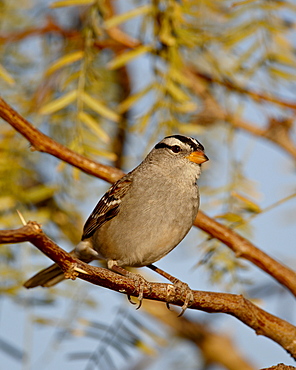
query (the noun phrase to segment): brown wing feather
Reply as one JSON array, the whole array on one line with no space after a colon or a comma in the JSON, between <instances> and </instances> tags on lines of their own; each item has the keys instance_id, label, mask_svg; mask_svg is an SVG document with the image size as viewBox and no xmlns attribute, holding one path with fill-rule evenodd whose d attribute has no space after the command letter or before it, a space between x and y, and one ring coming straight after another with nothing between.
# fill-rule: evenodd
<instances>
[{"instance_id":1,"label":"brown wing feather","mask_svg":"<svg viewBox=\"0 0 296 370\"><path fill-rule=\"evenodd\" d=\"M132 181L128 178L124 177L115 183L105 194L100 200L91 214L87 220L84 226L82 240L91 237L97 229L101 227L104 223L116 216L120 210L120 206L121 200L124 196L128 190L130 186Z\"/></svg>"}]
</instances>

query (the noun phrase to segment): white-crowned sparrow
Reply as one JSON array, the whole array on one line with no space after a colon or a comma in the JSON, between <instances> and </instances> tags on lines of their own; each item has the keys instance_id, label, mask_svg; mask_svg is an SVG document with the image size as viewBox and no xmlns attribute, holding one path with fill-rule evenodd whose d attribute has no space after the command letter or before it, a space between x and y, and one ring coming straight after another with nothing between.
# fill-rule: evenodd
<instances>
[{"instance_id":1,"label":"white-crowned sparrow","mask_svg":"<svg viewBox=\"0 0 296 370\"><path fill-rule=\"evenodd\" d=\"M105 259L109 269L131 277L140 275L130 273L123 269L124 266L137 267L148 266L159 272L155 267L150 265L163 257L179 244L191 228L197 214L199 205L199 194L197 182L201 172L201 164L208 160L203 147L198 141L193 138L179 135L167 136L154 147L141 164L114 184L100 200L84 225L82 240L71 253L83 261L88 263L96 259ZM49 287L64 279L64 275L60 268L55 264L35 275L23 285L27 288L38 286Z\"/></svg>"}]
</instances>

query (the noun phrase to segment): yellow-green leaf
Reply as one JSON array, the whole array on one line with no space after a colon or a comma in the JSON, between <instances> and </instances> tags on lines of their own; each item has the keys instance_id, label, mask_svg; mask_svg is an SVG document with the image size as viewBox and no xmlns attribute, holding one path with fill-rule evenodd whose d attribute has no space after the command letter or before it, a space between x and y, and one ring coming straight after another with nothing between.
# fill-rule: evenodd
<instances>
[{"instance_id":1,"label":"yellow-green leaf","mask_svg":"<svg viewBox=\"0 0 296 370\"><path fill-rule=\"evenodd\" d=\"M173 36L174 32L174 31L171 24L170 18L166 17L165 17L162 22L162 26L161 28L158 36L161 42L166 45L171 46L175 45L176 43L177 42L176 37Z\"/></svg>"},{"instance_id":2,"label":"yellow-green leaf","mask_svg":"<svg viewBox=\"0 0 296 370\"><path fill-rule=\"evenodd\" d=\"M230 194L233 196L238 199L244 203L244 208L250 212L255 213L261 213L262 211L259 205L253 201L246 197L234 191Z\"/></svg>"},{"instance_id":3,"label":"yellow-green leaf","mask_svg":"<svg viewBox=\"0 0 296 370\"><path fill-rule=\"evenodd\" d=\"M123 66L134 59L144 54L149 52L153 49L153 45L143 45L138 47L133 50L126 52L123 53L116 57L107 64L107 67L112 70L112 69L116 69L121 67Z\"/></svg>"},{"instance_id":4,"label":"yellow-green leaf","mask_svg":"<svg viewBox=\"0 0 296 370\"><path fill-rule=\"evenodd\" d=\"M45 105L40 109L39 113L44 115L46 114L50 114L59 110L67 106L73 102L77 97L77 90L74 90L66 94L61 97L50 102Z\"/></svg>"},{"instance_id":5,"label":"yellow-green leaf","mask_svg":"<svg viewBox=\"0 0 296 370\"><path fill-rule=\"evenodd\" d=\"M256 1L257 0L245 0L243 1L239 1L232 3L231 7L241 6L244 5L249 4Z\"/></svg>"},{"instance_id":6,"label":"yellow-green leaf","mask_svg":"<svg viewBox=\"0 0 296 370\"><path fill-rule=\"evenodd\" d=\"M175 111L181 113L189 113L193 112L197 110L197 106L194 102L190 101L186 101L181 104L171 104L170 108Z\"/></svg>"},{"instance_id":7,"label":"yellow-green leaf","mask_svg":"<svg viewBox=\"0 0 296 370\"><path fill-rule=\"evenodd\" d=\"M190 100L189 96L171 80L167 80L166 85L164 87L174 99L182 103L186 101Z\"/></svg>"},{"instance_id":8,"label":"yellow-green leaf","mask_svg":"<svg viewBox=\"0 0 296 370\"><path fill-rule=\"evenodd\" d=\"M66 89L67 86L76 79L78 79L79 78L81 74L81 70L79 70L73 73L69 74L65 81L62 83L61 88L62 90Z\"/></svg>"},{"instance_id":9,"label":"yellow-green leaf","mask_svg":"<svg viewBox=\"0 0 296 370\"><path fill-rule=\"evenodd\" d=\"M131 19L137 16L147 14L151 12L152 10L152 6L150 5L145 5L136 8L127 12L114 16L113 17L106 20L104 24L106 29L114 27Z\"/></svg>"},{"instance_id":10,"label":"yellow-green leaf","mask_svg":"<svg viewBox=\"0 0 296 370\"><path fill-rule=\"evenodd\" d=\"M86 5L90 5L94 3L96 1L94 0L61 0L63 1L58 1L50 5L51 8L63 7L68 6L73 6Z\"/></svg>"},{"instance_id":11,"label":"yellow-green leaf","mask_svg":"<svg viewBox=\"0 0 296 370\"><path fill-rule=\"evenodd\" d=\"M254 39L256 40L248 47L243 49L245 50L239 55L238 59L235 60L235 65L234 63L231 70L237 72L241 70L242 65L248 61L260 47L260 42L258 39Z\"/></svg>"},{"instance_id":12,"label":"yellow-green leaf","mask_svg":"<svg viewBox=\"0 0 296 370\"><path fill-rule=\"evenodd\" d=\"M148 86L136 93L131 95L120 103L118 107L118 111L121 113L123 113L130 109L134 104L151 90L155 85L154 83L150 84Z\"/></svg>"},{"instance_id":13,"label":"yellow-green leaf","mask_svg":"<svg viewBox=\"0 0 296 370\"><path fill-rule=\"evenodd\" d=\"M169 77L173 79L176 82L187 87L191 87L193 82L181 71L176 69L177 68L170 68L168 73Z\"/></svg>"},{"instance_id":14,"label":"yellow-green leaf","mask_svg":"<svg viewBox=\"0 0 296 370\"><path fill-rule=\"evenodd\" d=\"M100 157L103 157L111 161L115 161L117 159L117 155L115 153L107 151L101 150L98 149L91 146L85 145L85 149L88 150L86 151Z\"/></svg>"},{"instance_id":15,"label":"yellow-green leaf","mask_svg":"<svg viewBox=\"0 0 296 370\"><path fill-rule=\"evenodd\" d=\"M57 189L52 187L52 188L44 186L45 185L40 185L32 188L26 191L23 195L23 200L24 202L33 203L37 203L48 199L52 197L56 191Z\"/></svg>"},{"instance_id":16,"label":"yellow-green leaf","mask_svg":"<svg viewBox=\"0 0 296 370\"><path fill-rule=\"evenodd\" d=\"M84 55L84 52L82 51L78 51L73 53L65 55L64 56L53 63L51 65L44 74L47 76L59 69L65 66L73 63L77 61L82 59Z\"/></svg>"},{"instance_id":17,"label":"yellow-green leaf","mask_svg":"<svg viewBox=\"0 0 296 370\"><path fill-rule=\"evenodd\" d=\"M90 128L100 139L106 143L108 143L110 140L109 136L102 129L99 124L92 116L85 112L81 111L78 114L78 118Z\"/></svg>"},{"instance_id":18,"label":"yellow-green leaf","mask_svg":"<svg viewBox=\"0 0 296 370\"><path fill-rule=\"evenodd\" d=\"M239 26L233 29L229 29L228 34L227 33L222 37L224 38L223 43L225 48L230 48L234 46L235 44L240 43L244 40L256 33L260 27L264 27L264 23L263 25L262 22L258 21L259 22L253 22L249 20L245 21L247 22L241 22Z\"/></svg>"},{"instance_id":19,"label":"yellow-green leaf","mask_svg":"<svg viewBox=\"0 0 296 370\"><path fill-rule=\"evenodd\" d=\"M274 60L278 63L283 64L281 65L286 65L290 67L294 68L295 64L295 58L293 54L288 51L290 50L286 49L285 50L286 55L280 52L271 56L273 60Z\"/></svg>"},{"instance_id":20,"label":"yellow-green leaf","mask_svg":"<svg viewBox=\"0 0 296 370\"><path fill-rule=\"evenodd\" d=\"M10 85L16 84L15 83L15 82L13 78L6 70L1 64L0 67L0 77Z\"/></svg>"},{"instance_id":21,"label":"yellow-green leaf","mask_svg":"<svg viewBox=\"0 0 296 370\"><path fill-rule=\"evenodd\" d=\"M38 324L41 325L45 325L52 326L56 325L55 321L54 319L50 319L43 317L39 316L35 316L34 318L33 316L33 322Z\"/></svg>"},{"instance_id":22,"label":"yellow-green leaf","mask_svg":"<svg viewBox=\"0 0 296 370\"><path fill-rule=\"evenodd\" d=\"M276 77L282 78L288 81L295 80L296 80L296 74L294 73L290 73L287 71L282 70L278 68L272 67L270 67L269 70L272 75Z\"/></svg>"},{"instance_id":23,"label":"yellow-green leaf","mask_svg":"<svg viewBox=\"0 0 296 370\"><path fill-rule=\"evenodd\" d=\"M72 167L72 174L73 178L75 181L79 181L81 174L81 170L76 167Z\"/></svg>"},{"instance_id":24,"label":"yellow-green leaf","mask_svg":"<svg viewBox=\"0 0 296 370\"><path fill-rule=\"evenodd\" d=\"M140 133L143 133L147 126L149 121L153 114L151 111L146 112L144 115L139 118L139 122L135 125L132 127L131 132L135 132L136 131Z\"/></svg>"},{"instance_id":25,"label":"yellow-green leaf","mask_svg":"<svg viewBox=\"0 0 296 370\"><path fill-rule=\"evenodd\" d=\"M80 95L84 103L90 108L102 116L115 122L119 122L120 118L120 116L115 112L109 108L104 105L103 103L92 97L84 92Z\"/></svg>"},{"instance_id":26,"label":"yellow-green leaf","mask_svg":"<svg viewBox=\"0 0 296 370\"><path fill-rule=\"evenodd\" d=\"M11 196L1 196L0 199L0 211L3 212L6 210L11 209L16 206L16 199L15 199Z\"/></svg>"},{"instance_id":27,"label":"yellow-green leaf","mask_svg":"<svg viewBox=\"0 0 296 370\"><path fill-rule=\"evenodd\" d=\"M237 222L241 223L243 222L243 218L240 215L230 212L224 214L216 216L216 218L224 219L229 222L233 223L233 222L237 223Z\"/></svg>"},{"instance_id":28,"label":"yellow-green leaf","mask_svg":"<svg viewBox=\"0 0 296 370\"><path fill-rule=\"evenodd\" d=\"M146 355L151 356L156 356L157 353L155 349L151 346L150 346L146 343L141 340L137 340L135 343L135 346Z\"/></svg>"}]
</instances>

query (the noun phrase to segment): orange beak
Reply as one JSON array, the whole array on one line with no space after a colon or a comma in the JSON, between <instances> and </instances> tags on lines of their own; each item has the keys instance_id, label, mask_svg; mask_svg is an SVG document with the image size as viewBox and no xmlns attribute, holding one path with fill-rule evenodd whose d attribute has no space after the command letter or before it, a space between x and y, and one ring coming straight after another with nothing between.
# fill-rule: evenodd
<instances>
[{"instance_id":1,"label":"orange beak","mask_svg":"<svg viewBox=\"0 0 296 370\"><path fill-rule=\"evenodd\" d=\"M192 152L187 158L191 161L198 164L201 164L209 160L209 158L205 155L203 151L199 150Z\"/></svg>"}]
</instances>

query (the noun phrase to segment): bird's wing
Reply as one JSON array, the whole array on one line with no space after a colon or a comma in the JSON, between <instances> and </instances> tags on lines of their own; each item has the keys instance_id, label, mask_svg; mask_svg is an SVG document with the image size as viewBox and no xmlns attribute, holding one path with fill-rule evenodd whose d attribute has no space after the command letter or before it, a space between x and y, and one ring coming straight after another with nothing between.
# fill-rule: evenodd
<instances>
[{"instance_id":1,"label":"bird's wing","mask_svg":"<svg viewBox=\"0 0 296 370\"><path fill-rule=\"evenodd\" d=\"M100 200L91 214L85 223L83 231L82 240L86 239L92 236L96 230L102 226L106 222L114 217L119 213L120 209L121 200L125 195L130 187L132 182L128 177L124 177L115 183L105 194Z\"/></svg>"}]
</instances>

